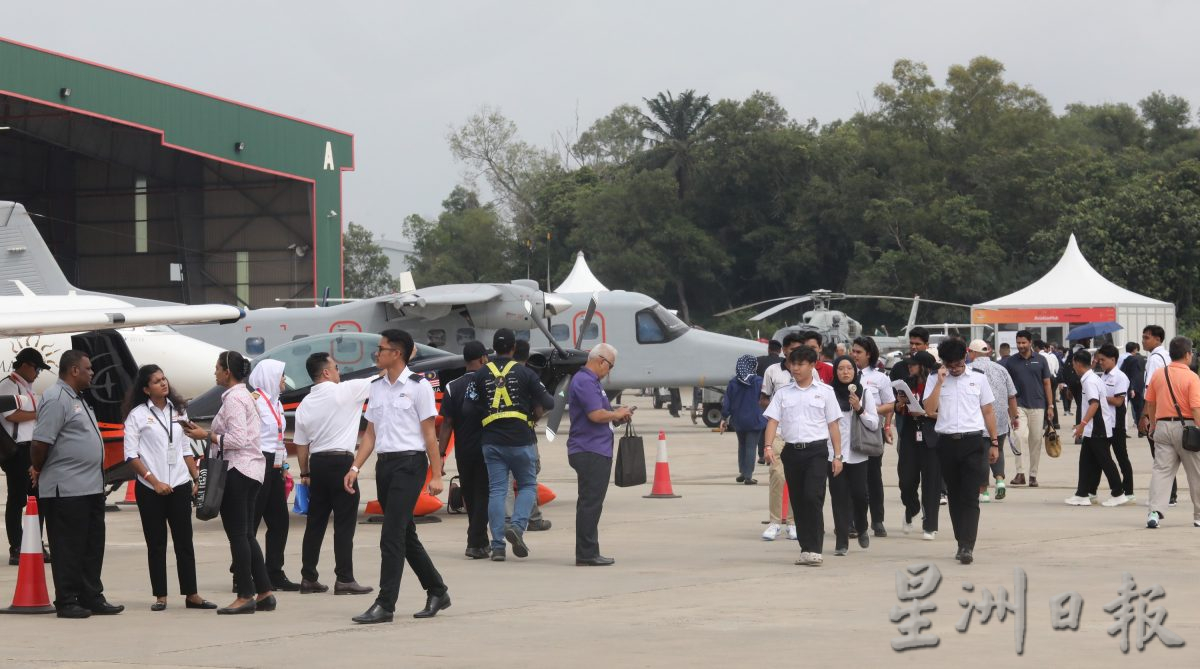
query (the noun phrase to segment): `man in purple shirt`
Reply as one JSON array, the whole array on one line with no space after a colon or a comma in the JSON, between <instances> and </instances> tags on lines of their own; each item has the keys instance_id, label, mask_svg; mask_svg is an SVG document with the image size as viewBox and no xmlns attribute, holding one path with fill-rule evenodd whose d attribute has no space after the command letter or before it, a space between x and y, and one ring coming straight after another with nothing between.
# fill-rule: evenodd
<instances>
[{"instance_id":1,"label":"man in purple shirt","mask_svg":"<svg viewBox=\"0 0 1200 669\"><path fill-rule=\"evenodd\" d=\"M576 515L576 566L606 566L614 564L614 559L600 555L598 541L598 525L608 485L613 455L613 431L609 424L628 422L633 411L625 406L613 410L600 382L615 366L617 350L607 343L600 343L590 351L587 364L574 375L568 389L570 428L567 444L569 464L578 474L578 493Z\"/></svg>"}]
</instances>

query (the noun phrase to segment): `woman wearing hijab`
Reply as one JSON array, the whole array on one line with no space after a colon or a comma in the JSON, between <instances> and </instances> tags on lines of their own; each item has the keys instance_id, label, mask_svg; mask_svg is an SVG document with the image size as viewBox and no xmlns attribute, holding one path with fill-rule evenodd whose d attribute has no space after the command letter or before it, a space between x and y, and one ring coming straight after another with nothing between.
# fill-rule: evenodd
<instances>
[{"instance_id":1,"label":"woman wearing hijab","mask_svg":"<svg viewBox=\"0 0 1200 669\"><path fill-rule=\"evenodd\" d=\"M265 564L273 589L284 591L299 591L299 585L289 580L284 571L284 554L287 541L289 524L285 472L287 453L284 441L285 420L280 395L285 388L284 377L285 364L279 360L266 359L259 362L250 373L249 381L261 424L261 448L266 463L264 482L257 495L251 532L256 536L261 522L265 520L267 528L265 539Z\"/></svg>"},{"instance_id":2,"label":"woman wearing hijab","mask_svg":"<svg viewBox=\"0 0 1200 669\"><path fill-rule=\"evenodd\" d=\"M155 365L147 365L140 368L124 403L124 454L137 476L135 494L146 545L152 592L156 600L150 611L160 612L166 610L168 592L166 554L168 528L173 544L179 585L187 609L215 609L216 605L198 595L191 518L192 498L196 491L197 465L182 425L187 419L184 405L175 394L161 368Z\"/></svg>"},{"instance_id":3,"label":"woman wearing hijab","mask_svg":"<svg viewBox=\"0 0 1200 669\"><path fill-rule=\"evenodd\" d=\"M250 372L250 363L237 351L224 351L218 358L214 372L216 383L226 389L222 395L221 406L208 431L192 423L188 424L188 435L195 439L207 439L220 449L228 465L228 473L220 510L221 521L230 545L237 599L227 607L217 609L218 614L253 614L257 611L274 611L277 605L259 544L252 530L257 493L264 479L265 462L261 447L261 422L256 407L256 401L247 388L246 379Z\"/></svg>"},{"instance_id":4,"label":"woman wearing hijab","mask_svg":"<svg viewBox=\"0 0 1200 669\"><path fill-rule=\"evenodd\" d=\"M725 432L731 423L738 439L738 456L739 474L735 481L749 485L757 484L757 480L753 478L753 473L758 442L767 421L759 402L763 379L757 373L757 359L752 355L743 355L737 361L735 368L735 376L729 381L722 402L722 420L720 426L721 433Z\"/></svg>"},{"instance_id":5,"label":"woman wearing hijab","mask_svg":"<svg viewBox=\"0 0 1200 669\"><path fill-rule=\"evenodd\" d=\"M829 485L835 529L835 556L845 556L848 551L850 527L868 528L868 456L857 449L852 437L852 421L861 420L868 429L877 430L881 424L876 408L878 404L875 388L864 388L858 368L850 357L842 356L834 360L833 389L843 415L839 422L843 468L841 476L835 476L830 472ZM861 530L857 536L860 547L866 549L869 545L869 533Z\"/></svg>"}]
</instances>

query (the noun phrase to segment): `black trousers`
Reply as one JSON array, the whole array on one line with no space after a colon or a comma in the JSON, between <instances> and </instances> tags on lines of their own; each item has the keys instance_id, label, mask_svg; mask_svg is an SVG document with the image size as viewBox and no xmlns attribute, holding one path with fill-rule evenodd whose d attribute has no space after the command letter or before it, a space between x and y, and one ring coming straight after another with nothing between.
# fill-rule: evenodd
<instances>
[{"instance_id":1,"label":"black trousers","mask_svg":"<svg viewBox=\"0 0 1200 669\"><path fill-rule=\"evenodd\" d=\"M455 455L458 468L460 485L468 519L467 548L486 548L490 547L488 519L489 482L487 468L480 446L465 449L456 446Z\"/></svg>"},{"instance_id":2,"label":"black trousers","mask_svg":"<svg viewBox=\"0 0 1200 669\"><path fill-rule=\"evenodd\" d=\"M827 447L818 446L801 449L784 446L780 455L788 487L789 499L796 522L797 538L802 552L822 553L824 533L824 505L829 466Z\"/></svg>"},{"instance_id":3,"label":"black trousers","mask_svg":"<svg viewBox=\"0 0 1200 669\"><path fill-rule=\"evenodd\" d=\"M266 569L262 551L253 532L255 502L261 483L231 468L228 475L220 512L223 527L229 542L234 572L234 581L237 587L239 598L251 598L257 594L271 591L273 587Z\"/></svg>"},{"instance_id":4,"label":"black trousers","mask_svg":"<svg viewBox=\"0 0 1200 669\"><path fill-rule=\"evenodd\" d=\"M882 455L878 456L869 456L867 463L867 474L868 500L872 527L881 526L884 521L884 515L885 501L882 474ZM856 523L856 528L860 531L866 531L866 525L859 527Z\"/></svg>"},{"instance_id":5,"label":"black trousers","mask_svg":"<svg viewBox=\"0 0 1200 669\"><path fill-rule=\"evenodd\" d=\"M266 526L264 559L268 575L273 580L281 581L285 578L284 569L284 555L288 537L290 520L287 504L286 480L282 469L273 468L273 453L265 454L267 463L263 483L256 497L252 533L257 536L260 525L265 519Z\"/></svg>"},{"instance_id":6,"label":"black trousers","mask_svg":"<svg viewBox=\"0 0 1200 669\"><path fill-rule=\"evenodd\" d=\"M90 609L104 600L101 576L105 544L105 517L103 493L72 497L41 498L39 503L48 525L50 546L53 555L52 572L55 589L55 607L60 608L73 603Z\"/></svg>"},{"instance_id":7,"label":"black trousers","mask_svg":"<svg viewBox=\"0 0 1200 669\"><path fill-rule=\"evenodd\" d=\"M379 593L376 603L389 612L394 612L404 565L406 560L429 595L442 595L447 589L442 578L418 537L413 518L413 509L425 484L428 462L425 452L379 454L376 473L378 497L384 512L384 520L380 540L381 560Z\"/></svg>"},{"instance_id":8,"label":"black trousers","mask_svg":"<svg viewBox=\"0 0 1200 669\"><path fill-rule=\"evenodd\" d=\"M137 505L147 549L147 556L152 592L155 597L166 597L168 593L166 558L167 536L169 528L176 560L177 574L181 594L187 596L197 594L197 583L191 519L192 501L192 484L188 482L177 486L169 495L160 495L147 486L134 480Z\"/></svg>"},{"instance_id":9,"label":"black trousers","mask_svg":"<svg viewBox=\"0 0 1200 669\"><path fill-rule=\"evenodd\" d=\"M898 453L897 471L902 502L905 508L905 523L911 523L913 519L923 514L922 529L926 532L937 532L939 527L940 497L943 484L940 459L935 448L923 442L917 442L914 432L901 433L897 449Z\"/></svg>"},{"instance_id":10,"label":"black trousers","mask_svg":"<svg viewBox=\"0 0 1200 669\"><path fill-rule=\"evenodd\" d=\"M21 547L23 534L23 517L28 495L38 495L29 475L29 469L31 465L29 443L18 444L17 450L1 467L6 477L7 495L6 499L5 522L10 550L19 551ZM44 510L39 508L42 523L44 524Z\"/></svg>"},{"instance_id":11,"label":"black trousers","mask_svg":"<svg viewBox=\"0 0 1200 669\"><path fill-rule=\"evenodd\" d=\"M1133 495L1134 491L1132 466L1129 458L1127 446L1127 436L1124 429L1115 430L1111 440L1112 450L1119 470L1121 474L1122 490L1125 495ZM1095 492L1098 482L1098 478L1092 488L1092 492Z\"/></svg>"},{"instance_id":12,"label":"black trousers","mask_svg":"<svg viewBox=\"0 0 1200 669\"><path fill-rule=\"evenodd\" d=\"M577 560L594 558L600 556L598 537L598 526L611 474L612 458L589 452L568 454L569 465L576 471L578 479L578 493L576 509L576 535L575 554Z\"/></svg>"},{"instance_id":13,"label":"black trousers","mask_svg":"<svg viewBox=\"0 0 1200 669\"><path fill-rule=\"evenodd\" d=\"M353 546L360 496L357 481L353 495L345 491L344 479L355 457L348 453L326 455L318 453L309 457L309 507L302 545L302 577L307 580L318 581L317 564L331 513L334 521L334 538L335 574L338 581L345 583L356 582L353 567Z\"/></svg>"},{"instance_id":14,"label":"black trousers","mask_svg":"<svg viewBox=\"0 0 1200 669\"><path fill-rule=\"evenodd\" d=\"M829 474L829 490L833 513L836 548L848 547L850 527L857 528L859 532L866 533L868 509L868 483L869 461L852 464L843 464L842 472L837 477L833 476L831 463Z\"/></svg>"},{"instance_id":15,"label":"black trousers","mask_svg":"<svg viewBox=\"0 0 1200 669\"><path fill-rule=\"evenodd\" d=\"M1177 478L1172 481L1172 488L1169 500L1174 503L1177 499L1178 486L1177 485ZM1152 437L1148 435L1147 439L1149 443L1153 461L1155 457L1155 443Z\"/></svg>"},{"instance_id":16,"label":"black trousers","mask_svg":"<svg viewBox=\"0 0 1200 669\"><path fill-rule=\"evenodd\" d=\"M987 469L982 453L987 442L983 436L966 437L961 439L953 439L940 434L936 449L941 466L942 475L947 487L949 513L956 539L960 548L974 549L978 532L979 514L979 482L987 476Z\"/></svg>"},{"instance_id":17,"label":"black trousers","mask_svg":"<svg viewBox=\"0 0 1200 669\"><path fill-rule=\"evenodd\" d=\"M1123 488L1120 474L1111 456L1109 439L1101 436L1083 437L1078 464L1078 480L1075 495L1085 497L1098 488L1102 471L1107 480L1113 497L1123 494Z\"/></svg>"}]
</instances>

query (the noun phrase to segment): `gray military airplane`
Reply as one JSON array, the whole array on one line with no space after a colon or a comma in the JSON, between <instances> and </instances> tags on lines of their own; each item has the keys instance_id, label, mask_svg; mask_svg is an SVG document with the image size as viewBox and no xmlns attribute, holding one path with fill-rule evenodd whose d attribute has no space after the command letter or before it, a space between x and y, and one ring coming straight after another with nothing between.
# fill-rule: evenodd
<instances>
[{"instance_id":1,"label":"gray military airplane","mask_svg":"<svg viewBox=\"0 0 1200 669\"><path fill-rule=\"evenodd\" d=\"M474 339L489 344L496 329L511 328L536 348L574 345L586 350L602 341L617 347L621 357L604 385L611 390L665 386L722 386L733 373L736 359L743 354L760 355L766 352L760 342L694 329L647 295L619 290L598 292L545 293L533 281L520 280L507 284L467 284L413 288L411 279L402 277L402 293L324 307L258 309L249 311L243 321L229 326L193 326L180 329L188 335L215 345L257 356L304 337L331 333L378 332L392 327L408 331L419 341L452 353L460 353L464 344ZM594 295L598 304L593 319L587 319L588 306ZM550 338L537 326L541 319Z\"/></svg>"}]
</instances>

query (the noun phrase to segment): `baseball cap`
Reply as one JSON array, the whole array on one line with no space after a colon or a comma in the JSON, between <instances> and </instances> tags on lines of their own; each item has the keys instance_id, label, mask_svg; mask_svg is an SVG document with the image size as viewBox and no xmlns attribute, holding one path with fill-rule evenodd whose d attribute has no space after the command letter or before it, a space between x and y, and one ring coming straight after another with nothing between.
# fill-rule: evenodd
<instances>
[{"instance_id":1,"label":"baseball cap","mask_svg":"<svg viewBox=\"0 0 1200 669\"><path fill-rule=\"evenodd\" d=\"M938 364L933 355L926 351L918 351L904 361L908 365L919 365L931 370L936 369Z\"/></svg>"},{"instance_id":2,"label":"baseball cap","mask_svg":"<svg viewBox=\"0 0 1200 669\"><path fill-rule=\"evenodd\" d=\"M488 352L485 346L479 341L472 340L465 344L463 350L463 357L465 362L473 361L486 356Z\"/></svg>"},{"instance_id":3,"label":"baseball cap","mask_svg":"<svg viewBox=\"0 0 1200 669\"><path fill-rule=\"evenodd\" d=\"M493 349L497 351L510 351L514 348L516 339L513 329L503 328L496 331L493 338Z\"/></svg>"},{"instance_id":4,"label":"baseball cap","mask_svg":"<svg viewBox=\"0 0 1200 669\"><path fill-rule=\"evenodd\" d=\"M25 348L17 354L14 366L19 366L26 363L34 365L38 370L47 370L52 369L45 362L41 353L33 348Z\"/></svg>"},{"instance_id":5,"label":"baseball cap","mask_svg":"<svg viewBox=\"0 0 1200 669\"><path fill-rule=\"evenodd\" d=\"M968 349L971 351L979 353L991 353L991 348L984 340L976 339L969 344Z\"/></svg>"}]
</instances>

